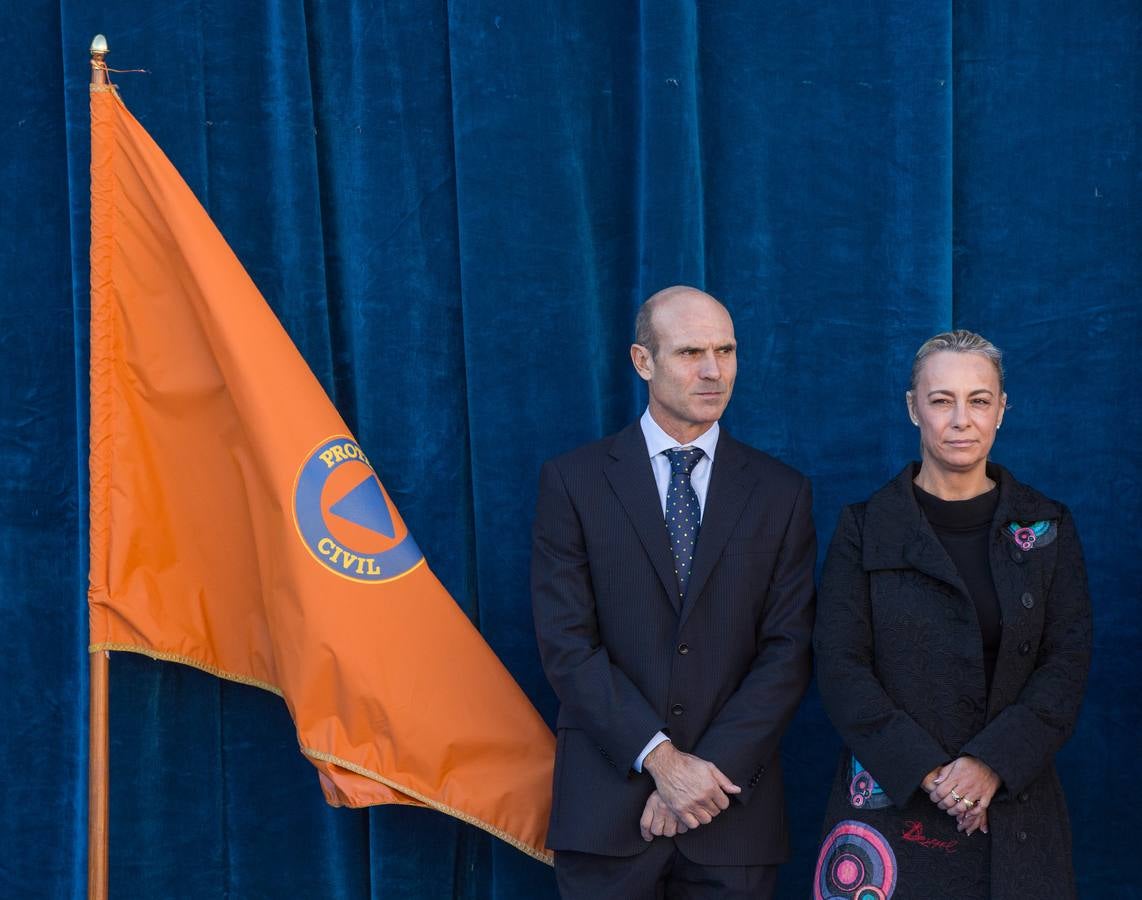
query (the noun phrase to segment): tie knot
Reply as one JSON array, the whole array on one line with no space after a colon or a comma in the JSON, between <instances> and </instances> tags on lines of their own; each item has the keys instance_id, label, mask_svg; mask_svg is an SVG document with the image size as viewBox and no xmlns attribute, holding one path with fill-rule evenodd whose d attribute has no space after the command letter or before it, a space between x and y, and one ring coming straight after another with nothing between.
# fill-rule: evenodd
<instances>
[{"instance_id":1,"label":"tie knot","mask_svg":"<svg viewBox=\"0 0 1142 900\"><path fill-rule=\"evenodd\" d=\"M665 451L670 461L672 473L682 473L688 476L704 454L701 448L694 447L690 448L676 448Z\"/></svg>"}]
</instances>

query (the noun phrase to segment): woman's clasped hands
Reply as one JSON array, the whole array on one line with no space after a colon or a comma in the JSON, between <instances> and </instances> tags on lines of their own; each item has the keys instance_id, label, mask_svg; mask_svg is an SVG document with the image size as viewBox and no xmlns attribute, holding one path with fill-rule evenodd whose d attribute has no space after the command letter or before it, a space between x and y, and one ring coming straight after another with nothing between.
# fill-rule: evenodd
<instances>
[{"instance_id":1,"label":"woman's clasped hands","mask_svg":"<svg viewBox=\"0 0 1142 900\"><path fill-rule=\"evenodd\" d=\"M934 804L957 819L957 829L969 835L978 830L988 834L987 809L1001 782L999 776L987 765L978 759L970 756L961 756L947 764L934 769L921 781L921 786Z\"/></svg>"}]
</instances>

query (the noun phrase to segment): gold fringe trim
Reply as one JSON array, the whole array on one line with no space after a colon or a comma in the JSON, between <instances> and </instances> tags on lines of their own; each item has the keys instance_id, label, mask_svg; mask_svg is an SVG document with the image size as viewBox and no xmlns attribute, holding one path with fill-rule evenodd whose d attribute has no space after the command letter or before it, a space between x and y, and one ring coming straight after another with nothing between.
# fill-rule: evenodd
<instances>
[{"instance_id":1,"label":"gold fringe trim","mask_svg":"<svg viewBox=\"0 0 1142 900\"><path fill-rule=\"evenodd\" d=\"M117 93L117 89L115 85L108 83L103 84L89 84L89 93L100 93L104 92Z\"/></svg>"},{"instance_id":2,"label":"gold fringe trim","mask_svg":"<svg viewBox=\"0 0 1142 900\"><path fill-rule=\"evenodd\" d=\"M89 645L89 653L108 651L133 652L156 660L174 662L195 668L219 678L260 688L284 698L283 691L270 683L246 676L238 675L209 665L192 658L177 654L160 652L151 649L133 645L114 643L101 643Z\"/></svg>"},{"instance_id":3,"label":"gold fringe trim","mask_svg":"<svg viewBox=\"0 0 1142 900\"><path fill-rule=\"evenodd\" d=\"M458 819L486 831L528 855L553 867L553 854L539 851L510 834L494 826L453 807L443 804L400 784L342 758L303 746L303 753L315 759L334 764L347 770L376 781L417 800L429 807Z\"/></svg>"},{"instance_id":4,"label":"gold fringe trim","mask_svg":"<svg viewBox=\"0 0 1142 900\"><path fill-rule=\"evenodd\" d=\"M380 783L410 797L439 812L446 814L486 831L540 862L553 866L554 860L552 853L539 851L510 834L465 812L434 800L377 773L337 756L303 746L301 751L309 757L335 765ZM284 698L282 691L270 683L228 672L179 654L158 652L138 646L115 643L100 643L89 645L89 653L105 651L133 652L157 660L181 663L220 678L264 689Z\"/></svg>"}]
</instances>

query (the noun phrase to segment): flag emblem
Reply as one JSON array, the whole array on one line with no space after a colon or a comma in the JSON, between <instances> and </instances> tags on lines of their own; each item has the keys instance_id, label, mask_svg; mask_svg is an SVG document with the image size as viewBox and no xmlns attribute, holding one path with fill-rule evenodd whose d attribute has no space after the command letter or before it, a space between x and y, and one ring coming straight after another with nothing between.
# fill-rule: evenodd
<instances>
[{"instance_id":1,"label":"flag emblem","mask_svg":"<svg viewBox=\"0 0 1142 900\"><path fill-rule=\"evenodd\" d=\"M326 439L309 454L299 469L294 491L294 518L301 539L316 561L337 574L355 581L372 583L388 581L405 575L423 561L423 555L396 510L359 445L350 437L342 435Z\"/></svg>"}]
</instances>

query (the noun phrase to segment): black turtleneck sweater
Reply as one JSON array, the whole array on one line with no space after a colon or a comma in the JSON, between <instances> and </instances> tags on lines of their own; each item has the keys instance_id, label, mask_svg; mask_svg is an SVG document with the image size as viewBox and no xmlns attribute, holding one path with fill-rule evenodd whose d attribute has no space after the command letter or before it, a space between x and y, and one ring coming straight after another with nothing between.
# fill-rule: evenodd
<instances>
[{"instance_id":1,"label":"black turtleneck sweater","mask_svg":"<svg viewBox=\"0 0 1142 900\"><path fill-rule=\"evenodd\" d=\"M1001 620L999 603L992 576L989 559L989 542L992 522L998 502L998 488L993 489L969 500L947 501L926 492L914 484L915 496L924 515L953 562L973 601L980 626L987 688L990 692L1001 636Z\"/></svg>"}]
</instances>

